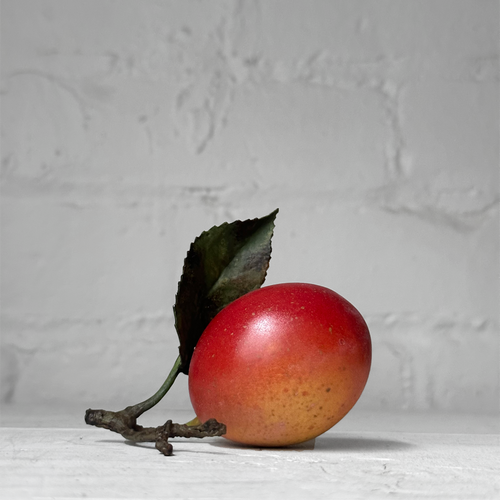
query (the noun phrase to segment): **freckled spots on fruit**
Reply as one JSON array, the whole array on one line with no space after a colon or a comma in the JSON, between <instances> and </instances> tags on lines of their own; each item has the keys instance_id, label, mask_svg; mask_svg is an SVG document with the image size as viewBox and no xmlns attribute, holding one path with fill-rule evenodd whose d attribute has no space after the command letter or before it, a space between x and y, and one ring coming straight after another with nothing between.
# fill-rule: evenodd
<instances>
[{"instance_id":1,"label":"freckled spots on fruit","mask_svg":"<svg viewBox=\"0 0 500 500\"><path fill-rule=\"evenodd\" d=\"M339 344L341 345L345 345L345 341L342 337L340 340L339 338Z\"/></svg>"},{"instance_id":2,"label":"freckled spots on fruit","mask_svg":"<svg viewBox=\"0 0 500 500\"><path fill-rule=\"evenodd\" d=\"M275 444L279 446L286 439L285 435L307 436L323 430L337 421L339 413L351 406L351 401L339 409L341 402L356 385L359 378L348 346L354 345L355 338L347 327L343 333L341 326L336 326L335 319L322 314L308 314L315 307L314 303L300 299L288 308L286 302L295 301L293 296L280 302L287 312L283 317L278 305L273 307L264 303L249 307L241 321L234 321L235 325L228 324L224 331L227 347L234 350L240 359L244 346L249 348L249 366L240 366L240 376L252 380L260 372L262 385L254 391L254 384L248 384L248 391L262 402L260 412L249 407L250 400L243 400L243 392L246 387L243 383L233 385L232 380L225 380L231 388L227 400L239 408L229 415L240 414L248 408L252 418L251 425L244 420L245 432L249 432L249 439L255 439L257 447L261 445L264 433L269 436L274 433ZM260 324L257 320L262 314L266 315L266 309L291 332L296 330L302 339L308 329L315 339L322 336L321 342L311 342L309 354L296 356L297 348L302 345L292 341L291 333L283 343L279 337L276 341L272 337L262 336L272 348L259 348L253 343L240 343L226 338L232 333L238 337L242 334L246 336ZM217 351L212 347L206 354L207 363L217 364L214 357L226 356L227 348ZM209 387L206 395L215 409L220 390ZM283 356L273 369L267 369L270 354ZM325 319L321 328L318 324L322 315ZM344 343L340 342L339 335L345 334ZM299 381L299 371L303 374L303 382ZM232 428L236 429L236 423L228 422ZM302 358L310 363L304 367ZM250 332L243 332L243 324ZM259 351L262 355L262 360L258 361ZM256 424L260 430L254 431ZM210 385L209 379L203 382ZM209 359L213 353L218 355ZM286 428L279 429L280 424ZM286 386L287 382L294 386ZM237 334L239 327L242 331Z\"/></svg>"}]
</instances>

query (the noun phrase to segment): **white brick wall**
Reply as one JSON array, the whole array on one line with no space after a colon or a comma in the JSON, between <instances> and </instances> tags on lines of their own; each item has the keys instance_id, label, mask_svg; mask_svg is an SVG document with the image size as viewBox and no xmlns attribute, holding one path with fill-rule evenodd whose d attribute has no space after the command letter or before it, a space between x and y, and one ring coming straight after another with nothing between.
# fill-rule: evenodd
<instances>
[{"instance_id":1,"label":"white brick wall","mask_svg":"<svg viewBox=\"0 0 500 500\"><path fill-rule=\"evenodd\" d=\"M1 343L1 404L75 403L118 408L148 397L161 384L178 352L171 310L185 252L193 238L209 227L227 220L262 216L280 207L267 284L288 281L316 282L334 289L353 302L365 316L373 334L374 355L372 375L359 405L365 408L491 412L499 409L499 4L490 0L264 1L2 0ZM167 397L172 408L190 407L184 376Z\"/></svg>"}]
</instances>

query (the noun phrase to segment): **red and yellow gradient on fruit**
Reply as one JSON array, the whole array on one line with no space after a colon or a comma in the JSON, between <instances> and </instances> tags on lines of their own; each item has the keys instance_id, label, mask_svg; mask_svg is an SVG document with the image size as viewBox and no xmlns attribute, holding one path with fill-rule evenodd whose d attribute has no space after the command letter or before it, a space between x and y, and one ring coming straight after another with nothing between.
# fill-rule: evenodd
<instances>
[{"instance_id":1,"label":"red and yellow gradient on fruit","mask_svg":"<svg viewBox=\"0 0 500 500\"><path fill-rule=\"evenodd\" d=\"M261 288L243 296L228 305L211 321L198 342L191 361L189 373L189 388L192 404L197 416L203 422L213 417L227 426L226 438L241 443L257 446L284 446L300 443L319 436L341 420L351 409L360 397L368 378L371 362L371 342L368 328L360 313L345 299L330 289L316 285L300 283L285 283Z\"/></svg>"}]
</instances>

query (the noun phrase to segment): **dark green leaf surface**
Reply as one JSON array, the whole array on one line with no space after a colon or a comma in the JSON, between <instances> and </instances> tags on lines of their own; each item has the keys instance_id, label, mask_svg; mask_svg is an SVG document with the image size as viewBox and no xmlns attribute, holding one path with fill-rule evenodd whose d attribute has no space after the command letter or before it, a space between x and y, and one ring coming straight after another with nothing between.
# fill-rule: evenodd
<instances>
[{"instance_id":1,"label":"dark green leaf surface","mask_svg":"<svg viewBox=\"0 0 500 500\"><path fill-rule=\"evenodd\" d=\"M202 233L191 245L184 263L183 273L179 283L174 308L175 325L180 342L181 372L188 374L190 360L195 347L206 326L221 309L239 297L260 287L265 279L271 255L271 242L277 209L266 217L255 219L222 224Z\"/></svg>"}]
</instances>

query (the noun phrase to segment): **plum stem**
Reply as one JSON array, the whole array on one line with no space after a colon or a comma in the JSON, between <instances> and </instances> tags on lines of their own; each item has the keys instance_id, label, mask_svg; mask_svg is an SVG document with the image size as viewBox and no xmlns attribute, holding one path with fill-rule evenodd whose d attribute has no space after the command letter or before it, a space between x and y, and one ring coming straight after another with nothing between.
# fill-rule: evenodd
<instances>
[{"instance_id":1,"label":"plum stem","mask_svg":"<svg viewBox=\"0 0 500 500\"><path fill-rule=\"evenodd\" d=\"M135 405L129 406L122 410L117 412L99 409L87 409L85 416L85 422L89 425L107 429L120 434L126 439L135 442L155 442L158 450L167 456L172 454L172 446L168 441L168 437L197 437L220 436L226 433L226 426L213 420L209 420L203 424L193 425L194 421L188 425L173 424L170 420L164 425L154 428L145 428L137 424L137 418L157 404L165 395L171 387L181 371L181 356L178 356L168 376L160 388L154 395L142 402Z\"/></svg>"},{"instance_id":2,"label":"plum stem","mask_svg":"<svg viewBox=\"0 0 500 500\"><path fill-rule=\"evenodd\" d=\"M182 363L181 356L179 355L176 360L169 374L164 382L157 392L152 396L146 400L133 406L134 412L135 417L137 418L144 413L156 405L165 395L169 390L175 381L177 377L181 372L180 368Z\"/></svg>"}]
</instances>

